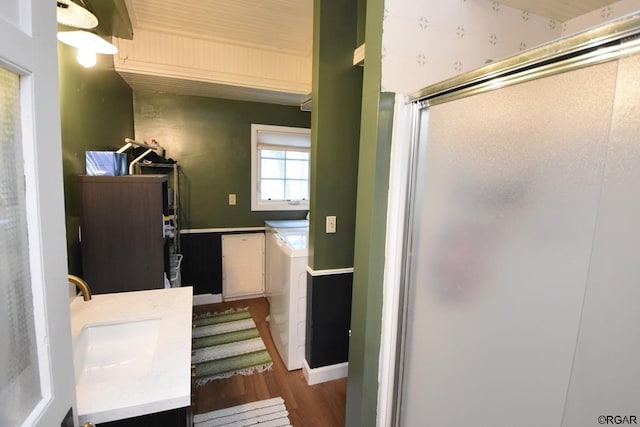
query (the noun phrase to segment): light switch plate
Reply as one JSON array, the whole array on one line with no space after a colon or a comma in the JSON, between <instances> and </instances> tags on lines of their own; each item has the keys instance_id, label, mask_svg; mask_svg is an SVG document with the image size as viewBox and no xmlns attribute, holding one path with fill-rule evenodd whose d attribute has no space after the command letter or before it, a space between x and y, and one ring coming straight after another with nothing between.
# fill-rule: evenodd
<instances>
[{"instance_id":1,"label":"light switch plate","mask_svg":"<svg viewBox=\"0 0 640 427\"><path fill-rule=\"evenodd\" d=\"M326 216L326 233L336 233L336 216Z\"/></svg>"},{"instance_id":2,"label":"light switch plate","mask_svg":"<svg viewBox=\"0 0 640 427\"><path fill-rule=\"evenodd\" d=\"M228 195L229 205L236 205L236 194L231 193Z\"/></svg>"}]
</instances>

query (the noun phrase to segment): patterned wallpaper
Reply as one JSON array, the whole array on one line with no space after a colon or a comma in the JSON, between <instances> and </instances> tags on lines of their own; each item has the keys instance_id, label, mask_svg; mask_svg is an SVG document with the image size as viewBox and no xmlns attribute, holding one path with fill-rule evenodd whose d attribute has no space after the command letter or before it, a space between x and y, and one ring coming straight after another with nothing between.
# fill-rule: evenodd
<instances>
[{"instance_id":1,"label":"patterned wallpaper","mask_svg":"<svg viewBox=\"0 0 640 427\"><path fill-rule=\"evenodd\" d=\"M490 61L504 58L554 39L629 13L640 8L640 0L624 0L602 9L563 23L522 10L506 6L497 1L485 0L386 0L383 22L382 63L382 91L388 91L409 94L434 83L481 66Z\"/></svg>"},{"instance_id":2,"label":"patterned wallpaper","mask_svg":"<svg viewBox=\"0 0 640 427\"><path fill-rule=\"evenodd\" d=\"M640 0L623 0L612 4L609 6L602 8L565 22L562 27L562 35L569 35L580 31L629 14L640 12Z\"/></svg>"},{"instance_id":3,"label":"patterned wallpaper","mask_svg":"<svg viewBox=\"0 0 640 427\"><path fill-rule=\"evenodd\" d=\"M408 94L449 77L479 67L492 60L501 59L526 49L546 42L560 36L562 26L559 22L504 5L496 1L479 0L386 0L383 22L382 73L382 90Z\"/></svg>"}]
</instances>

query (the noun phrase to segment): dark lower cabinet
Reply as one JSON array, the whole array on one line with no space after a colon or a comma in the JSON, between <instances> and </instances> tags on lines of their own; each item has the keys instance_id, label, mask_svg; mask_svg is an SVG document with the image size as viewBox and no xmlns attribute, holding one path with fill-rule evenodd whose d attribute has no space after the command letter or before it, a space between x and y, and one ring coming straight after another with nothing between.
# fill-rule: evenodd
<instances>
[{"instance_id":1,"label":"dark lower cabinet","mask_svg":"<svg viewBox=\"0 0 640 427\"><path fill-rule=\"evenodd\" d=\"M80 176L79 180L82 268L84 277L94 294L163 288L165 273L169 274L169 254L168 241L164 236L164 216L168 214L167 175L132 175L130 176Z\"/></svg>"},{"instance_id":2,"label":"dark lower cabinet","mask_svg":"<svg viewBox=\"0 0 640 427\"><path fill-rule=\"evenodd\" d=\"M156 413L127 419L97 424L98 427L187 427L188 408L179 408L173 410Z\"/></svg>"},{"instance_id":3,"label":"dark lower cabinet","mask_svg":"<svg viewBox=\"0 0 640 427\"><path fill-rule=\"evenodd\" d=\"M345 274L323 275L317 276L307 275L307 316L305 358L310 368L316 368L341 363L348 361L352 292L353 273L343 273Z\"/></svg>"}]
</instances>

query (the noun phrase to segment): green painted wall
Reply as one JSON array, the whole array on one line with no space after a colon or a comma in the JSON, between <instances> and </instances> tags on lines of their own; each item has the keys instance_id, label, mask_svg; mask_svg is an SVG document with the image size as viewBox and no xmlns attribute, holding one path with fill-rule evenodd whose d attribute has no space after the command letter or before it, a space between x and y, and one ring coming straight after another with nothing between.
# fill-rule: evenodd
<instances>
[{"instance_id":1,"label":"green painted wall","mask_svg":"<svg viewBox=\"0 0 640 427\"><path fill-rule=\"evenodd\" d=\"M366 10L367 0L358 0L358 10L357 33L357 45L359 46L365 42L366 17Z\"/></svg>"},{"instance_id":2,"label":"green painted wall","mask_svg":"<svg viewBox=\"0 0 640 427\"><path fill-rule=\"evenodd\" d=\"M124 138L133 136L133 101L131 89L113 69L113 57L105 55L98 55L98 63L94 68L86 69L79 65L75 59L76 49L58 42L59 84L61 111L61 131L63 158L63 165L69 273L81 274L81 262L78 238L79 212L77 184L76 176L85 173L85 150L115 150L124 144Z\"/></svg>"},{"instance_id":3,"label":"green painted wall","mask_svg":"<svg viewBox=\"0 0 640 427\"><path fill-rule=\"evenodd\" d=\"M352 300L351 335L349 351L349 374L347 392L346 426L376 426L379 358L381 326L386 225L391 144L394 104L394 93L380 93L381 75L382 22L384 6L383 0L368 0L367 4L366 27L366 53L363 88L358 183L357 209Z\"/></svg>"},{"instance_id":4,"label":"green painted wall","mask_svg":"<svg viewBox=\"0 0 640 427\"><path fill-rule=\"evenodd\" d=\"M182 217L181 228L215 228L263 226L266 219L302 219L307 215L306 211L251 212L251 140L250 125L254 123L309 128L311 116L297 107L161 93L135 91L134 96L135 126L135 139L141 141L156 139L166 150L166 157L176 159L181 166L180 193ZM228 193L237 194L237 205L229 206Z\"/></svg>"},{"instance_id":5,"label":"green painted wall","mask_svg":"<svg viewBox=\"0 0 640 427\"><path fill-rule=\"evenodd\" d=\"M314 33L312 91L313 95L312 128L311 210L309 252L309 265L316 270L352 267L355 230L355 215L362 84L362 68L353 66L353 51L357 46L358 0L341 1L327 0L314 0ZM325 218L328 214L337 216L337 233L325 234Z\"/></svg>"}]
</instances>

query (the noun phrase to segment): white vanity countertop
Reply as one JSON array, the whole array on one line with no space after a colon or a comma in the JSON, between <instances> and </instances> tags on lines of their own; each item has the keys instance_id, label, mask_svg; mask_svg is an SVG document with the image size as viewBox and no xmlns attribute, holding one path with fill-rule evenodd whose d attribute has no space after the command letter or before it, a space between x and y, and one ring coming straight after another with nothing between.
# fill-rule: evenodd
<instances>
[{"instance_id":1,"label":"white vanity countertop","mask_svg":"<svg viewBox=\"0 0 640 427\"><path fill-rule=\"evenodd\" d=\"M191 355L192 301L192 287L176 288L94 295L91 301L84 302L81 296L74 299L70 305L72 336L74 344L84 326L114 322L131 321L148 318L160 319L156 350L149 373L139 378L112 380L108 379L98 383L86 384L79 384L76 378L77 409L81 425L88 421L100 423L189 406L191 402L191 382L190 377Z\"/></svg>"}]
</instances>

